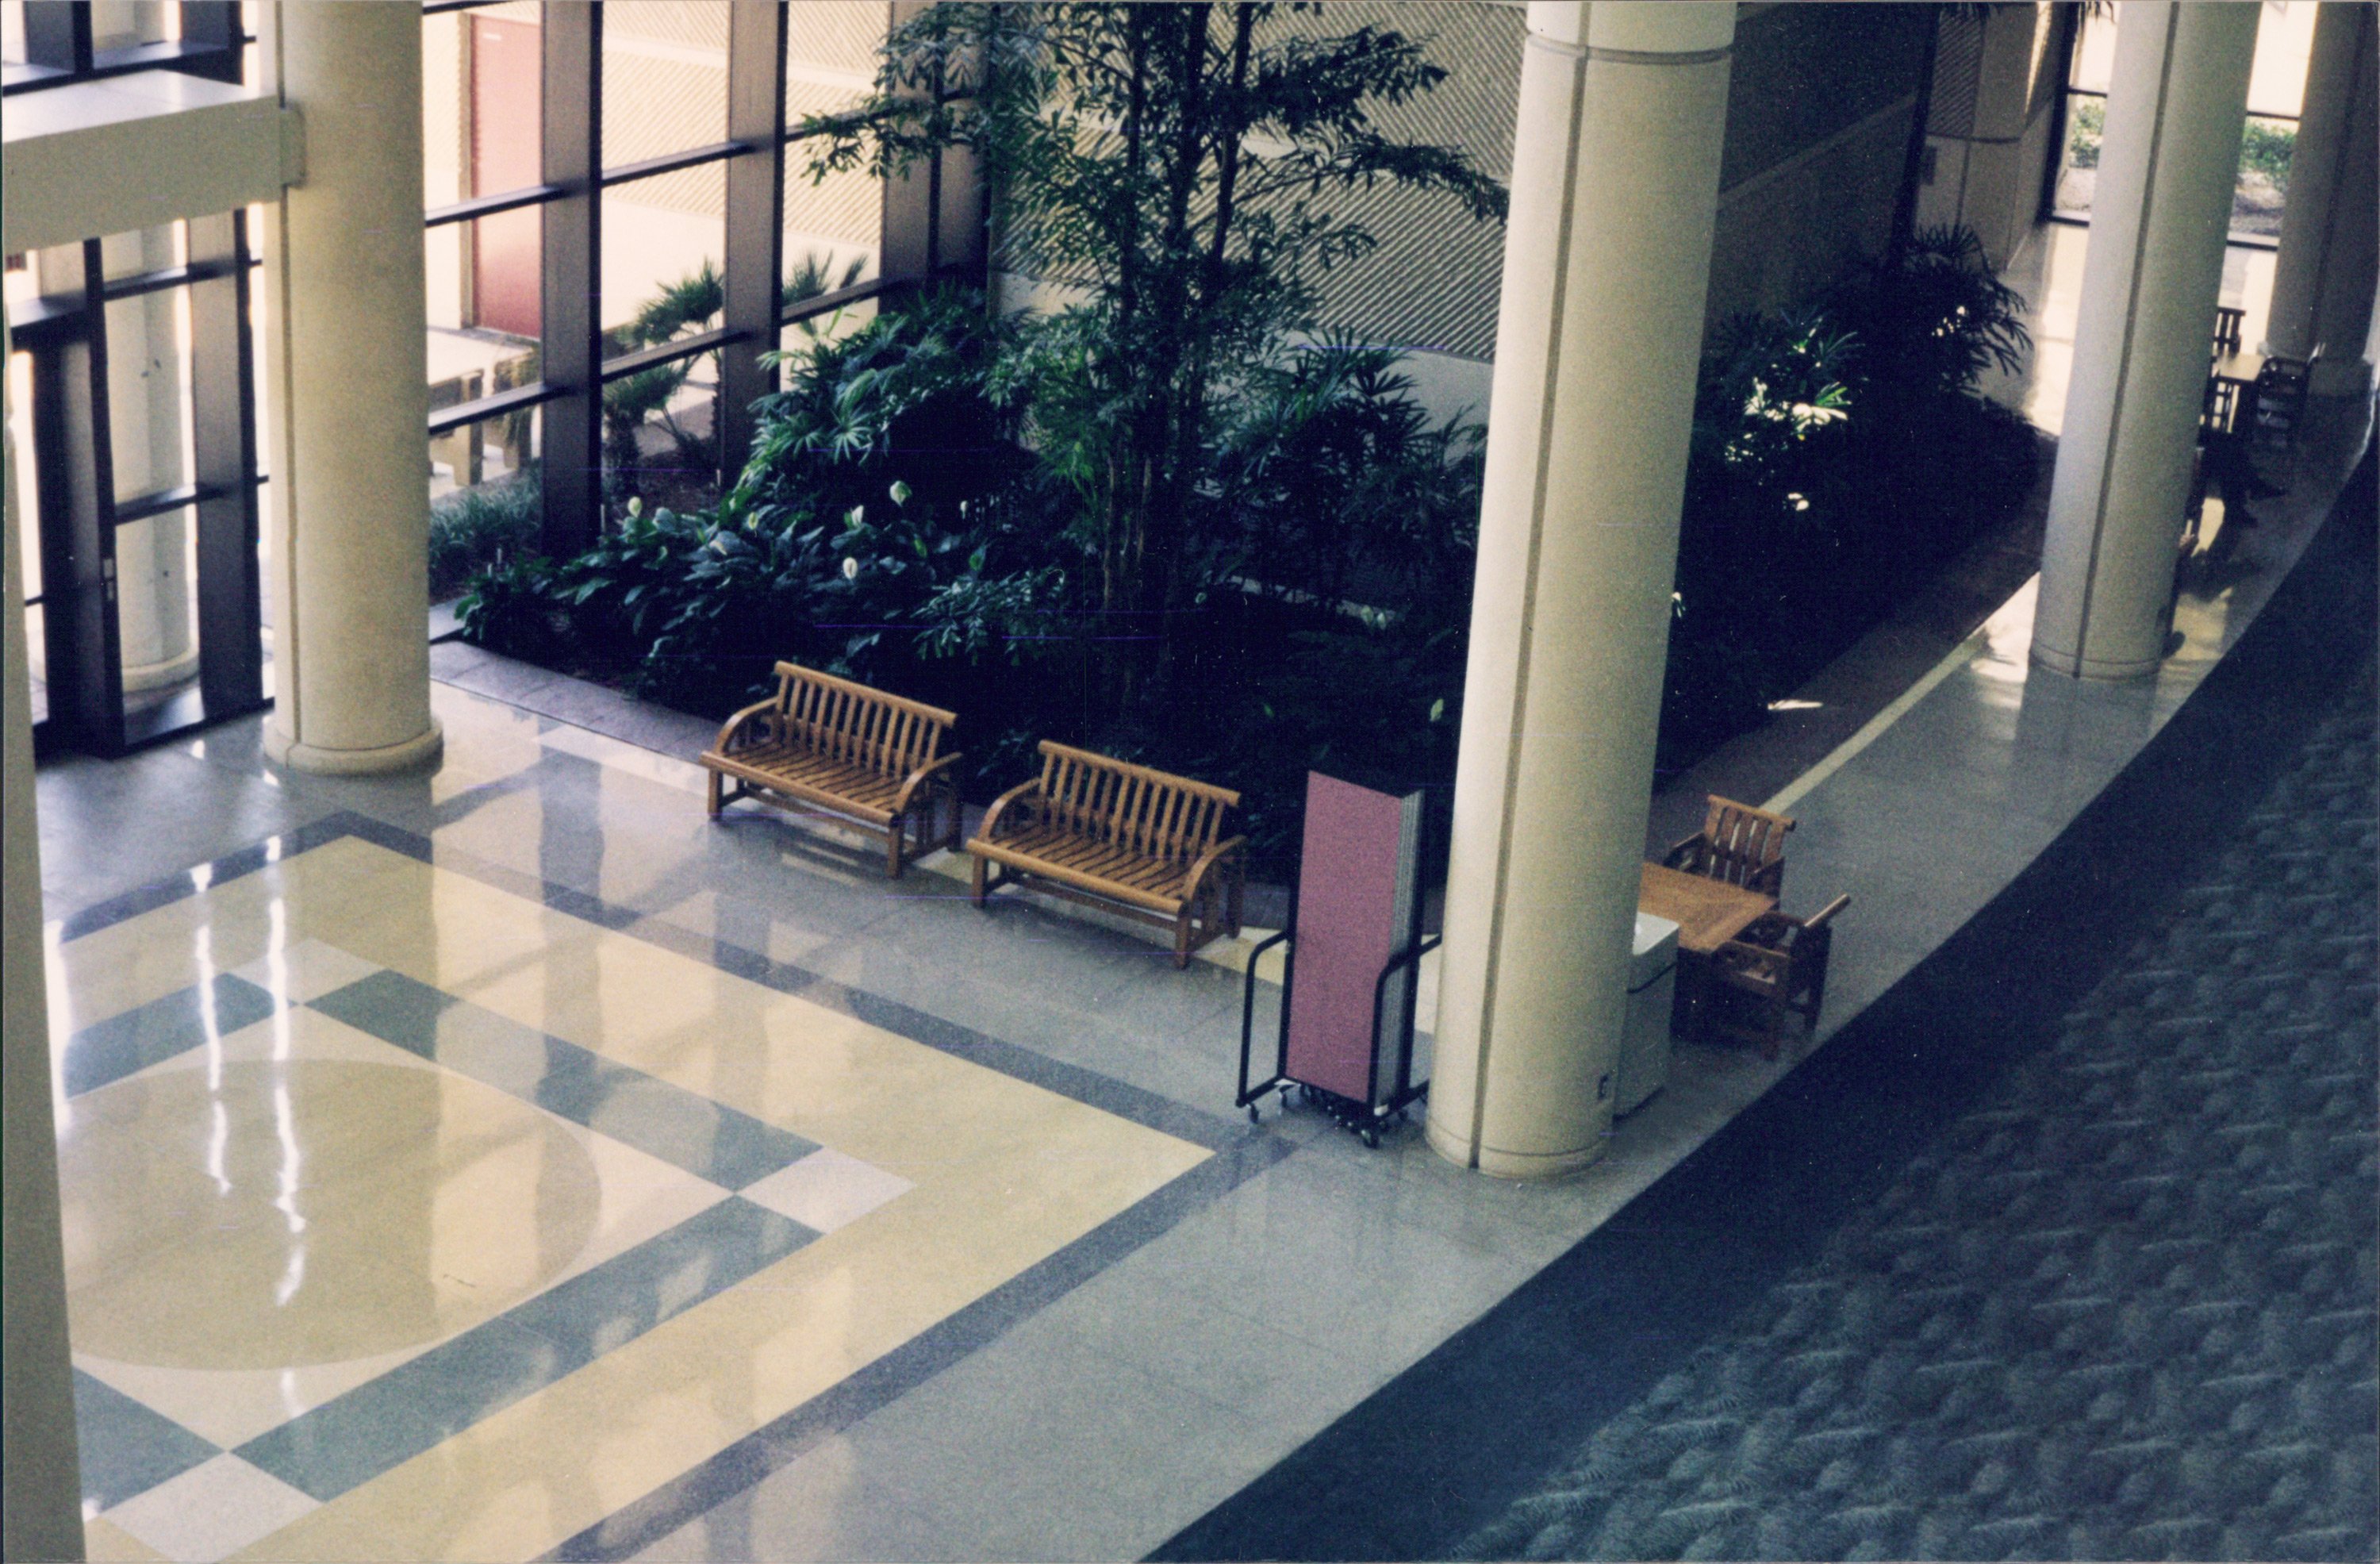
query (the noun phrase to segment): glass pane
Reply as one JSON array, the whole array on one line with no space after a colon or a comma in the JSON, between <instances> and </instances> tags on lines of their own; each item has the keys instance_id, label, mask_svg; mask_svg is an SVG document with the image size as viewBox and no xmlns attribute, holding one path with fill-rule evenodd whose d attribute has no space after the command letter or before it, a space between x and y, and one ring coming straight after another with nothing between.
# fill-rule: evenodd
<instances>
[{"instance_id":1,"label":"glass pane","mask_svg":"<svg viewBox=\"0 0 2380 1564\"><path fill-rule=\"evenodd\" d=\"M541 409L530 409L431 437L429 444L431 509L428 592L432 604L458 596L473 572L537 546L541 519L541 488L538 458Z\"/></svg>"},{"instance_id":2,"label":"glass pane","mask_svg":"<svg viewBox=\"0 0 2380 1564\"><path fill-rule=\"evenodd\" d=\"M430 378L433 385L473 369L482 371L482 388L474 395L535 379L534 372L500 382L493 376L497 365L536 354L540 319L542 217L538 208L526 208L465 223L442 225L425 231L425 261L430 336ZM448 406L469 397L459 394L433 406Z\"/></svg>"},{"instance_id":3,"label":"glass pane","mask_svg":"<svg viewBox=\"0 0 2380 1564\"><path fill-rule=\"evenodd\" d=\"M461 201L468 191L470 122L466 94L472 79L468 51L474 17L467 13L443 13L423 18L423 97L424 204L433 208Z\"/></svg>"},{"instance_id":4,"label":"glass pane","mask_svg":"<svg viewBox=\"0 0 2380 1564\"><path fill-rule=\"evenodd\" d=\"M2106 99L2076 92L2067 99L2067 136L2053 205L2058 214L2087 218L2090 214L2105 126Z\"/></svg>"},{"instance_id":5,"label":"glass pane","mask_svg":"<svg viewBox=\"0 0 2380 1564\"><path fill-rule=\"evenodd\" d=\"M194 470L191 456L188 289L175 288L113 301L106 305L106 373L115 496L118 502L188 483Z\"/></svg>"},{"instance_id":6,"label":"glass pane","mask_svg":"<svg viewBox=\"0 0 2380 1564\"><path fill-rule=\"evenodd\" d=\"M42 585L39 519L41 514L31 433L31 354L18 351L9 356L7 397L8 469L14 488L18 523L23 590L28 599L41 595Z\"/></svg>"},{"instance_id":7,"label":"glass pane","mask_svg":"<svg viewBox=\"0 0 2380 1564\"><path fill-rule=\"evenodd\" d=\"M789 355L798 355L818 342L835 342L857 331L877 317L880 302L871 297L784 326L780 333L780 348ZM781 383L785 371L781 370Z\"/></svg>"},{"instance_id":8,"label":"glass pane","mask_svg":"<svg viewBox=\"0 0 2380 1564\"><path fill-rule=\"evenodd\" d=\"M2277 240L2281 226L2297 130L2296 121L2251 116L2244 123L2240 162L2234 194L2230 230L2234 236L2251 236Z\"/></svg>"},{"instance_id":9,"label":"glass pane","mask_svg":"<svg viewBox=\"0 0 2380 1564\"><path fill-rule=\"evenodd\" d=\"M608 168L726 141L726 81L729 16L728 0L652 0L644 4L606 7L602 30L602 161Z\"/></svg>"},{"instance_id":10,"label":"glass pane","mask_svg":"<svg viewBox=\"0 0 2380 1564\"><path fill-rule=\"evenodd\" d=\"M697 375L672 389L665 380L659 390L668 392L664 406L650 411L658 391L631 391L624 400L623 386L637 388L638 378L607 386L603 464L603 512L608 521L617 523L633 501L649 509L665 507L681 512L702 512L716 506L720 496L715 450L710 439L718 391L713 357L708 356L697 366Z\"/></svg>"},{"instance_id":11,"label":"glass pane","mask_svg":"<svg viewBox=\"0 0 2380 1564\"><path fill-rule=\"evenodd\" d=\"M516 4L456 14L451 46L457 59L458 85L455 90L455 120L461 128L455 143L456 197L501 193L539 184L542 181L541 34L535 5ZM436 112L427 101L424 114Z\"/></svg>"},{"instance_id":12,"label":"glass pane","mask_svg":"<svg viewBox=\"0 0 2380 1564\"><path fill-rule=\"evenodd\" d=\"M185 263L187 252L186 236L182 223L174 223L137 231L108 236L101 243L104 276L110 280L131 277L173 267Z\"/></svg>"},{"instance_id":13,"label":"glass pane","mask_svg":"<svg viewBox=\"0 0 2380 1564\"><path fill-rule=\"evenodd\" d=\"M839 0L796 0L787 7L786 121L790 128L807 115L834 111L854 104L872 88L888 15L887 7L843 3Z\"/></svg>"},{"instance_id":14,"label":"glass pane","mask_svg":"<svg viewBox=\"0 0 2380 1564\"><path fill-rule=\"evenodd\" d=\"M2074 66L2070 81L2070 87L2104 93L2110 88L2117 22L2113 6L2090 8L2085 14L2078 39Z\"/></svg>"},{"instance_id":15,"label":"glass pane","mask_svg":"<svg viewBox=\"0 0 2380 1564\"><path fill-rule=\"evenodd\" d=\"M2247 104L2252 114L2294 117L2300 114L2317 6L2311 0L2272 0L2262 6L2252 77Z\"/></svg>"},{"instance_id":16,"label":"glass pane","mask_svg":"<svg viewBox=\"0 0 2380 1564\"><path fill-rule=\"evenodd\" d=\"M162 0L114 0L91 6L93 51L98 54L179 37L179 6Z\"/></svg>"},{"instance_id":17,"label":"glass pane","mask_svg":"<svg viewBox=\"0 0 2380 1564\"><path fill-rule=\"evenodd\" d=\"M46 721L49 713L46 688L45 608L35 604L25 610L25 623L30 677L31 714L30 721L37 725Z\"/></svg>"},{"instance_id":18,"label":"glass pane","mask_svg":"<svg viewBox=\"0 0 2380 1564\"><path fill-rule=\"evenodd\" d=\"M878 276L883 206L880 181L865 170L831 174L813 183L805 144L797 141L786 148L783 185L783 256L786 302Z\"/></svg>"},{"instance_id":19,"label":"glass pane","mask_svg":"<svg viewBox=\"0 0 2380 1564\"><path fill-rule=\"evenodd\" d=\"M128 737L134 739L198 721L203 715L196 687L199 655L195 507L185 507L120 526L115 534L118 629L122 655L122 689Z\"/></svg>"},{"instance_id":20,"label":"glass pane","mask_svg":"<svg viewBox=\"0 0 2380 1564\"><path fill-rule=\"evenodd\" d=\"M722 300L720 283L723 248L724 165L711 164L623 184L603 191L601 219L601 324L613 337L606 352L615 354L716 325Z\"/></svg>"}]
</instances>

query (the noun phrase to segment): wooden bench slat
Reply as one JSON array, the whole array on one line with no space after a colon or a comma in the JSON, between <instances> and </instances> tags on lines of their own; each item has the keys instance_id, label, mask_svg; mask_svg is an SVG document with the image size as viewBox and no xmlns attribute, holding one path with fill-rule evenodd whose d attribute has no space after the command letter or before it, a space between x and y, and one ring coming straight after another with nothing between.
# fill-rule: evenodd
<instances>
[{"instance_id":1,"label":"wooden bench slat","mask_svg":"<svg viewBox=\"0 0 2380 1564\"><path fill-rule=\"evenodd\" d=\"M1007 795L988 824L1002 835L970 839L967 849L976 857L974 898L980 906L991 887L1010 877L1044 879L1057 894L1087 893L1081 899L1102 900L1173 925L1177 965L1186 964L1196 928L1197 945L1239 925L1242 864L1235 843L1195 889L1191 884L1193 864L1220 842L1225 813L1239 801L1235 791L1045 740L1039 779ZM996 881L987 875L991 863L1007 871Z\"/></svg>"},{"instance_id":2,"label":"wooden bench slat","mask_svg":"<svg viewBox=\"0 0 2380 1564\"><path fill-rule=\"evenodd\" d=\"M888 873L898 877L904 834L917 827L922 848L936 806L948 805L950 825L944 839L954 849L959 844L959 809L956 789L947 773L929 778L905 807L912 813L906 818L895 809L912 780L941 762L941 739L957 718L950 712L783 661L775 666L779 682L774 699L740 715L717 749L700 757L710 772L710 812L716 818L723 803L722 778L732 777L767 801L820 804L886 837Z\"/></svg>"}]
</instances>

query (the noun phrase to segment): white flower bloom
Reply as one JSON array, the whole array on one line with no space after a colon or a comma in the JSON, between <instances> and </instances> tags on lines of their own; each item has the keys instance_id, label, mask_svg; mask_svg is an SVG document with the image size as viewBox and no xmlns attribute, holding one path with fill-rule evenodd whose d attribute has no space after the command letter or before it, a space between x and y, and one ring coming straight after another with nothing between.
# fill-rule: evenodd
<instances>
[{"instance_id":1,"label":"white flower bloom","mask_svg":"<svg viewBox=\"0 0 2380 1564\"><path fill-rule=\"evenodd\" d=\"M856 580L860 568L859 563L856 557L846 556L842 565L842 573L846 580Z\"/></svg>"}]
</instances>

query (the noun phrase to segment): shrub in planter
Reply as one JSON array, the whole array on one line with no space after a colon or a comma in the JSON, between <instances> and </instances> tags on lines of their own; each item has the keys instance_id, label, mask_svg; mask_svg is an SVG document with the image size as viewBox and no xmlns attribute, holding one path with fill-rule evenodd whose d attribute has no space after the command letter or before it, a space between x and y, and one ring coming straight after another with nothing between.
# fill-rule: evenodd
<instances>
[{"instance_id":1,"label":"shrub in planter","mask_svg":"<svg viewBox=\"0 0 2380 1564\"><path fill-rule=\"evenodd\" d=\"M540 473L533 463L522 471L450 493L431 503L428 555L428 590L431 602L441 602L460 593L474 573L503 559L535 550L539 538L543 507Z\"/></svg>"}]
</instances>

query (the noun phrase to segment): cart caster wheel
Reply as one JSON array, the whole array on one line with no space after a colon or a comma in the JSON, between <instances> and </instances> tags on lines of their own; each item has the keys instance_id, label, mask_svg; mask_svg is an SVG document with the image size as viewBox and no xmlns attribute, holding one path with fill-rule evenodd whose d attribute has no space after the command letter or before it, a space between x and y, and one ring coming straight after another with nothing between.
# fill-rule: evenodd
<instances>
[{"instance_id":1,"label":"cart caster wheel","mask_svg":"<svg viewBox=\"0 0 2380 1564\"><path fill-rule=\"evenodd\" d=\"M1257 1124L1260 1122L1260 1113L1257 1106L1251 1104L1247 1109L1248 1116L1252 1124Z\"/></svg>"},{"instance_id":2,"label":"cart caster wheel","mask_svg":"<svg viewBox=\"0 0 2380 1564\"><path fill-rule=\"evenodd\" d=\"M1369 1149L1377 1149L1379 1142L1379 1138L1378 1130L1367 1128L1362 1131L1362 1139L1366 1146Z\"/></svg>"}]
</instances>

